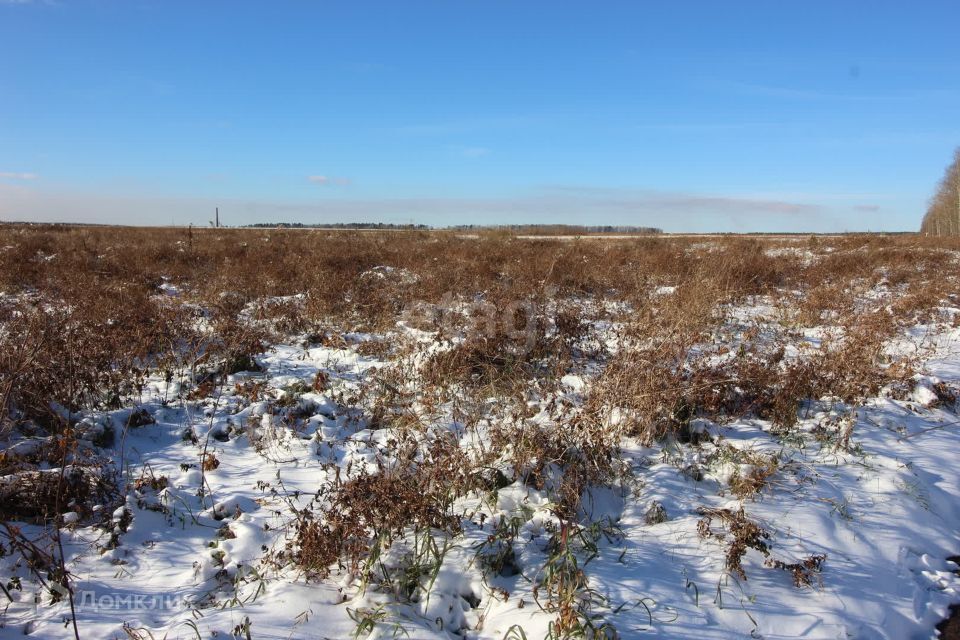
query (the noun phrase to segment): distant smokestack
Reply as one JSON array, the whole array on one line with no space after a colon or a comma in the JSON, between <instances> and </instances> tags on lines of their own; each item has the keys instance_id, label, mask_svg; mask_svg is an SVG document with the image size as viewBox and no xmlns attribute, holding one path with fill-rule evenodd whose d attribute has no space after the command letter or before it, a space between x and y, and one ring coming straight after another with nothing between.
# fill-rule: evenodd
<instances>
[{"instance_id":1,"label":"distant smokestack","mask_svg":"<svg viewBox=\"0 0 960 640\"><path fill-rule=\"evenodd\" d=\"M219 218L219 211L218 207L216 208L215 209L215 227L218 228L220 227Z\"/></svg>"}]
</instances>

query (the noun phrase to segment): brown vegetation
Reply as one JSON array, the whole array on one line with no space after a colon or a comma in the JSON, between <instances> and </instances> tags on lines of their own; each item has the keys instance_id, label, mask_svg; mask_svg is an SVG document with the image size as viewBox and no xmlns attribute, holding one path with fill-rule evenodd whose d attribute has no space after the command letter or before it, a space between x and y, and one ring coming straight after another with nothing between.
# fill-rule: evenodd
<instances>
[{"instance_id":1,"label":"brown vegetation","mask_svg":"<svg viewBox=\"0 0 960 640\"><path fill-rule=\"evenodd\" d=\"M623 485L628 472L619 461L623 436L648 444L665 439L699 447L698 419L723 424L747 415L768 422L776 437L787 437L815 402L855 406L887 387L909 388L915 370L912 358L890 356L885 347L908 324L938 318L956 290L957 241L919 236L853 236L775 239L638 237L620 240L525 240L503 232L464 238L452 232L333 233L319 230L192 230L2 226L0 235L0 436L30 436L58 444L0 458L3 473L18 478L3 487L4 518L51 522L68 503L107 502L119 493L110 474L92 475L96 447L113 447L112 425L95 430L78 419L85 411L137 406L148 375L184 382L178 400L199 402L224 392L247 403L264 400L291 426L303 417L297 398L310 392L327 393L367 430L392 429L390 446L375 463L321 488L309 508L297 512L287 557L319 577L341 568L368 581L380 554L403 536L455 536L469 516L452 509L457 499L471 494L495 501L497 491L516 482L549 495L557 525L538 589L561 634L593 625L583 556L601 537L583 501L593 487ZM354 350L363 357L386 360L346 394L321 372L276 399L259 382L226 377L262 367L264 349L277 341ZM727 540L726 570L745 579L742 560L751 548L769 557L769 532L738 510L704 510L700 535ZM782 471L776 458L758 458L724 488L743 500L760 497ZM482 555L486 571L511 571L517 525L500 522ZM484 429L485 445L469 453L430 425L444 411L467 429ZM792 561L770 560L768 565L789 572L798 587L817 582L822 556ZM66 449L77 453L70 474L45 475L44 467L62 467ZM222 461L204 448L198 463L203 472L215 473ZM422 345L397 330L398 322L430 333ZM132 411L120 430L150 424L150 416ZM565 385L563 379L582 375L593 380L585 389ZM410 596L417 590L420 567L400 591ZM950 388L936 391L945 404L956 402ZM849 446L849 431L837 439Z\"/></svg>"}]
</instances>

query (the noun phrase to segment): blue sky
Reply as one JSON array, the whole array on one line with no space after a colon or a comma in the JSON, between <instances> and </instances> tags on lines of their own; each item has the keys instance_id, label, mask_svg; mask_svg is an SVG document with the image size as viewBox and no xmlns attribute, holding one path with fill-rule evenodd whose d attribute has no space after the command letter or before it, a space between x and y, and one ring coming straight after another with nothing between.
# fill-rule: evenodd
<instances>
[{"instance_id":1,"label":"blue sky","mask_svg":"<svg viewBox=\"0 0 960 640\"><path fill-rule=\"evenodd\" d=\"M413 2L192 2L120 0L0 0L0 219L204 225L217 205L229 225L272 220L418 222L432 225L531 222L655 225L671 231L816 231L916 229L942 171L960 140L960 2L817 2Z\"/></svg>"}]
</instances>

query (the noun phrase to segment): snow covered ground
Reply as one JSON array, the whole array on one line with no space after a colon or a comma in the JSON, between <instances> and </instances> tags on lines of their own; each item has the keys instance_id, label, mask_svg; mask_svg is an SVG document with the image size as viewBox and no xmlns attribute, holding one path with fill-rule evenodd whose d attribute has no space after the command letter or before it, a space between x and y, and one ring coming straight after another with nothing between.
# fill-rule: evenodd
<instances>
[{"instance_id":1,"label":"snow covered ground","mask_svg":"<svg viewBox=\"0 0 960 640\"><path fill-rule=\"evenodd\" d=\"M105 529L76 512L64 518L62 542L74 588L77 625L82 638L541 638L550 635L558 615L546 586L559 565L555 543L562 535L574 563L575 605L597 637L731 638L931 638L951 603L960 602L960 569L946 558L960 554L960 430L956 400L945 402L943 389L960 389L960 334L951 308L938 322L913 327L890 345L890 349L922 353L923 365L906 394L886 390L856 408L837 402L810 402L789 438L773 431L769 422L750 415L722 424L696 419L691 426L703 437L697 446L668 438L649 447L624 434L617 444L622 473L607 486L594 486L584 494L576 530L564 529L549 482L541 486L510 475L490 489L458 496L451 506L459 531L399 536L384 550L368 581L336 568L326 578L310 574L293 561L299 514L323 504L325 486L391 468L410 427L375 423L362 397L372 377L390 364L391 355L361 346L381 336L350 335L344 344L277 343L256 359L264 371L236 373L204 395L187 394L178 381L152 375L136 405L140 418L131 422L132 408L86 414L80 425L92 438L112 433L110 446L94 448L132 487ZM68 599L56 602L28 569L22 554L8 552L0 560L0 577L8 586L0 612L0 637L72 638ZM468 456L497 445L490 434L498 400L492 396L483 421L467 424L452 407L436 409L415 436L421 444L450 436ZM529 420L551 424L550 402L579 405L590 389L597 371L585 369L565 375L556 394L529 400ZM741 575L726 562L740 509L759 535L743 552ZM769 463L775 465L756 492L738 497L730 484ZM404 339L429 346L429 335L401 326L389 340ZM29 539L48 535L39 525L18 524ZM657 295L672 296L672 287L659 287ZM164 294L175 297L177 289L165 283ZM741 311L749 315L764 311L759 305ZM11 444L23 452L31 441Z\"/></svg>"}]
</instances>

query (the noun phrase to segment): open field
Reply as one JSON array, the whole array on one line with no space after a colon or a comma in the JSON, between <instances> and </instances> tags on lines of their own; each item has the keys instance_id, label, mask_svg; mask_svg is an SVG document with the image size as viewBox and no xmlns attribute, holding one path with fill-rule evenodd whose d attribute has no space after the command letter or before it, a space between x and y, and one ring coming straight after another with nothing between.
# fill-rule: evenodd
<instances>
[{"instance_id":1,"label":"open field","mask_svg":"<svg viewBox=\"0 0 960 640\"><path fill-rule=\"evenodd\" d=\"M960 510L960 240L914 236L659 237L525 240L501 232L463 238L457 232L86 228L1 226L0 242L0 637L65 638L607 638L931 638L960 594Z\"/></svg>"}]
</instances>

